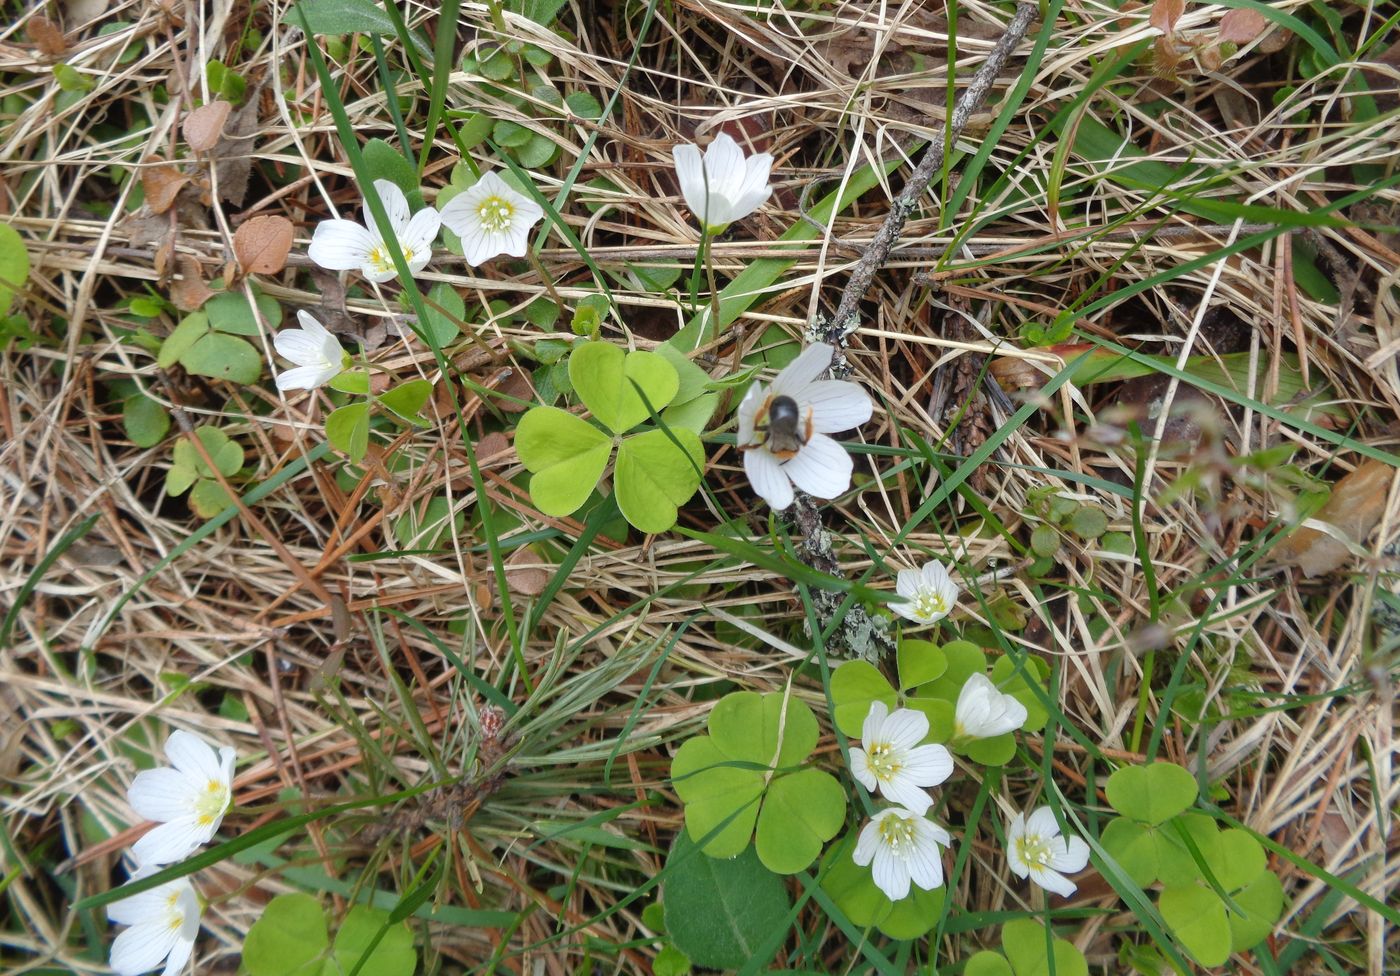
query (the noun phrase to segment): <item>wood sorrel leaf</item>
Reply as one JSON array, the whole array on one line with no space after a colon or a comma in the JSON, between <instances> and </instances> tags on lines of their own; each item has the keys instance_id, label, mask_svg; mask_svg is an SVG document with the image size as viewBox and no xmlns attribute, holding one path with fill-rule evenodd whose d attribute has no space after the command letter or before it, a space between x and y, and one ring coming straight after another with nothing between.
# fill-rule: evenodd
<instances>
[{"instance_id":1,"label":"wood sorrel leaf","mask_svg":"<svg viewBox=\"0 0 1400 976\"><path fill-rule=\"evenodd\" d=\"M583 505L601 477L611 455L612 443L607 435L582 419L555 407L542 406L533 408L522 417L516 431L515 448L522 462L533 475L529 488L532 499L542 513L555 516L570 515Z\"/></svg>"},{"instance_id":2,"label":"wood sorrel leaf","mask_svg":"<svg viewBox=\"0 0 1400 976\"><path fill-rule=\"evenodd\" d=\"M1181 767L1169 762L1155 762L1146 766L1128 766L1115 771L1108 779L1105 789L1109 804L1122 815L1153 825L1159 824L1187 809L1197 798L1197 784L1189 772Z\"/></svg>"},{"instance_id":3,"label":"wood sorrel leaf","mask_svg":"<svg viewBox=\"0 0 1400 976\"><path fill-rule=\"evenodd\" d=\"M656 533L667 531L676 524L679 506L691 498L699 486L701 465L704 459L703 448L696 433L683 427L671 431L653 430L623 440L619 448L614 477L614 485L619 509L629 522L643 532ZM684 446L684 450L672 440L671 435Z\"/></svg>"},{"instance_id":4,"label":"wood sorrel leaf","mask_svg":"<svg viewBox=\"0 0 1400 976\"><path fill-rule=\"evenodd\" d=\"M647 407L637 390L638 386L653 410L659 411L675 397L680 385L675 368L658 354L642 351L625 352L611 343L595 341L581 344L570 354L569 377L584 404L600 422L617 434L623 434L648 418Z\"/></svg>"},{"instance_id":5,"label":"wood sorrel leaf","mask_svg":"<svg viewBox=\"0 0 1400 976\"><path fill-rule=\"evenodd\" d=\"M369 426L369 403L361 402L341 407L330 414L326 421L327 438L335 448L348 456L352 462L358 463L364 456L367 450Z\"/></svg>"}]
</instances>

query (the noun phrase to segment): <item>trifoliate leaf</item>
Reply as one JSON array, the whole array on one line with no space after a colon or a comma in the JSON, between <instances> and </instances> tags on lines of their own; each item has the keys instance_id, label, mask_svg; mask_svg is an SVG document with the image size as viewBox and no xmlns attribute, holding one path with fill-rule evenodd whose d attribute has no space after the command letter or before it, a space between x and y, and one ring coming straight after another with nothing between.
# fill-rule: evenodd
<instances>
[{"instance_id":1,"label":"trifoliate leaf","mask_svg":"<svg viewBox=\"0 0 1400 976\"><path fill-rule=\"evenodd\" d=\"M1158 907L1171 932L1201 965L1211 967L1222 965L1229 957L1232 943L1232 934L1224 904L1214 892L1198 884L1194 884L1164 888L1159 898Z\"/></svg>"},{"instance_id":2,"label":"trifoliate leaf","mask_svg":"<svg viewBox=\"0 0 1400 976\"><path fill-rule=\"evenodd\" d=\"M1159 824L1185 810L1195 802L1198 792L1196 781L1187 770L1170 762L1155 762L1145 766L1128 766L1115 771L1108 779L1105 790L1109 804L1122 815L1152 825Z\"/></svg>"},{"instance_id":3,"label":"trifoliate leaf","mask_svg":"<svg viewBox=\"0 0 1400 976\"><path fill-rule=\"evenodd\" d=\"M515 443L517 453L527 469L533 473L529 489L535 505L546 515L563 516L572 514L587 500L606 468L612 449L611 439L591 424L561 409L543 406L533 408L522 417L517 427Z\"/></svg>"},{"instance_id":4,"label":"trifoliate leaf","mask_svg":"<svg viewBox=\"0 0 1400 976\"><path fill-rule=\"evenodd\" d=\"M638 387L654 411L659 411L672 401L679 387L679 380L675 368L660 355L639 350L626 353L619 347L607 342L595 341L582 344L575 348L569 359L569 376L580 398L598 420L615 433L623 434L648 418L649 414Z\"/></svg>"},{"instance_id":5,"label":"trifoliate leaf","mask_svg":"<svg viewBox=\"0 0 1400 976\"><path fill-rule=\"evenodd\" d=\"M235 336L217 332L210 332L197 339L194 343L179 359L180 364L190 373L227 381L243 385L256 384L261 374L263 362L261 354L245 340Z\"/></svg>"},{"instance_id":6,"label":"trifoliate leaf","mask_svg":"<svg viewBox=\"0 0 1400 976\"><path fill-rule=\"evenodd\" d=\"M432 385L428 380L418 379L403 383L381 394L377 398L381 404L401 419L419 427L430 427L433 423L419 415L432 392Z\"/></svg>"}]
</instances>

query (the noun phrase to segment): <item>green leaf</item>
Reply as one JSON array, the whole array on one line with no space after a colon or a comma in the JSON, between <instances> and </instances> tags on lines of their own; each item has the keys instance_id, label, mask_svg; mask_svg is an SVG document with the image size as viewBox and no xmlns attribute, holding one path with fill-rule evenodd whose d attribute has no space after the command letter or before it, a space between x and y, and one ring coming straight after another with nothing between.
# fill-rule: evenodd
<instances>
[{"instance_id":1,"label":"green leaf","mask_svg":"<svg viewBox=\"0 0 1400 976\"><path fill-rule=\"evenodd\" d=\"M1157 881L1160 876L1163 859L1171 856L1170 845L1157 828L1151 828L1125 817L1119 817L1109 822L1102 834L1101 841L1105 849L1139 887L1145 888Z\"/></svg>"},{"instance_id":2,"label":"green leaf","mask_svg":"<svg viewBox=\"0 0 1400 976\"><path fill-rule=\"evenodd\" d=\"M508 0L507 8L544 27L549 27L565 4L568 0Z\"/></svg>"},{"instance_id":3,"label":"green leaf","mask_svg":"<svg viewBox=\"0 0 1400 976\"><path fill-rule=\"evenodd\" d=\"M576 91L566 96L564 101L574 115L591 121L599 119L602 115L603 107L599 101L590 93L585 91Z\"/></svg>"},{"instance_id":4,"label":"green leaf","mask_svg":"<svg viewBox=\"0 0 1400 976\"><path fill-rule=\"evenodd\" d=\"M962 750L970 760L985 766L994 767L1003 766L1015 756L1016 744L1014 732L988 738L974 739L966 743Z\"/></svg>"},{"instance_id":5,"label":"green leaf","mask_svg":"<svg viewBox=\"0 0 1400 976\"><path fill-rule=\"evenodd\" d=\"M917 688L918 697L943 699L955 703L962 688L972 673L985 672L987 665L986 653L971 641L960 640L941 645L947 664L944 672L938 679Z\"/></svg>"},{"instance_id":6,"label":"green leaf","mask_svg":"<svg viewBox=\"0 0 1400 976\"><path fill-rule=\"evenodd\" d=\"M173 331L162 343L157 358L157 364L160 368L168 369L176 363L196 342L210 331L210 327L207 316L204 312L193 312L183 318Z\"/></svg>"},{"instance_id":7,"label":"green leaf","mask_svg":"<svg viewBox=\"0 0 1400 976\"><path fill-rule=\"evenodd\" d=\"M190 348L180 357L179 362L190 373L228 381L242 385L251 385L257 382L261 374L263 362L260 353L244 339L231 335L215 332L210 332L198 338Z\"/></svg>"},{"instance_id":8,"label":"green leaf","mask_svg":"<svg viewBox=\"0 0 1400 976\"><path fill-rule=\"evenodd\" d=\"M673 403L659 413L666 426L673 429L682 428L698 434L703 433L718 403L718 394L708 393L687 401Z\"/></svg>"},{"instance_id":9,"label":"green leaf","mask_svg":"<svg viewBox=\"0 0 1400 976\"><path fill-rule=\"evenodd\" d=\"M219 473L226 477L230 477L238 473L244 461L244 452L242 447L231 439L220 429L210 426L201 426L194 431ZM186 437L175 442L173 453L174 467L187 469L199 477L214 478L214 472Z\"/></svg>"},{"instance_id":10,"label":"green leaf","mask_svg":"<svg viewBox=\"0 0 1400 976\"><path fill-rule=\"evenodd\" d=\"M627 353L609 342L591 341L577 346L569 359L569 376L582 401L597 419L616 434L623 434L648 418L647 406L637 392L638 386L654 410L659 411L672 401L679 387L679 379L673 366L658 354L638 350Z\"/></svg>"},{"instance_id":11,"label":"green leaf","mask_svg":"<svg viewBox=\"0 0 1400 976\"><path fill-rule=\"evenodd\" d=\"M327 383L334 390L353 395L369 395L369 376L366 370L345 370Z\"/></svg>"},{"instance_id":12,"label":"green leaf","mask_svg":"<svg viewBox=\"0 0 1400 976\"><path fill-rule=\"evenodd\" d=\"M1108 802L1120 814L1152 825L1159 824L1185 810L1195 802L1198 791L1196 782L1189 772L1177 765L1159 761L1146 766L1127 766L1115 771L1108 779L1105 789Z\"/></svg>"},{"instance_id":13,"label":"green leaf","mask_svg":"<svg viewBox=\"0 0 1400 976\"><path fill-rule=\"evenodd\" d=\"M488 114L484 112L476 112L467 118L462 124L459 131L462 142L462 149L467 150L474 148L486 140L490 135L493 129L495 120ZM437 202L440 209L448 200L439 195ZM474 180L469 179L466 183L460 184L462 189L468 188ZM457 170L454 166L452 183L457 184Z\"/></svg>"},{"instance_id":14,"label":"green leaf","mask_svg":"<svg viewBox=\"0 0 1400 976\"><path fill-rule=\"evenodd\" d=\"M714 742L728 756L777 770L794 766L806 758L815 747L819 736L819 728L810 708L798 699L781 693L734 692L725 696L712 708L707 725Z\"/></svg>"},{"instance_id":15,"label":"green leaf","mask_svg":"<svg viewBox=\"0 0 1400 976\"><path fill-rule=\"evenodd\" d=\"M970 957L963 972L964 976L1014 976L1011 966L1003 956L990 950L983 950Z\"/></svg>"},{"instance_id":16,"label":"green leaf","mask_svg":"<svg viewBox=\"0 0 1400 976\"><path fill-rule=\"evenodd\" d=\"M1166 845L1162 848L1158 879L1165 885L1182 885L1204 879L1206 869L1213 870L1223 866L1221 860L1219 827L1211 817L1202 813L1186 812L1166 821L1157 828ZM1194 854L1187 846L1187 839L1196 850Z\"/></svg>"},{"instance_id":17,"label":"green leaf","mask_svg":"<svg viewBox=\"0 0 1400 976\"><path fill-rule=\"evenodd\" d=\"M897 665L900 689L904 690L933 681L942 675L947 668L947 659L940 647L932 642L907 638L899 641L897 649Z\"/></svg>"},{"instance_id":18,"label":"green leaf","mask_svg":"<svg viewBox=\"0 0 1400 976\"><path fill-rule=\"evenodd\" d=\"M138 393L123 399L123 427L127 436L136 446L144 448L151 447L161 442L169 431L171 419L169 414L162 405L143 394Z\"/></svg>"},{"instance_id":19,"label":"green leaf","mask_svg":"<svg viewBox=\"0 0 1400 976\"><path fill-rule=\"evenodd\" d=\"M1267 870L1266 856L1261 844L1247 831L1233 828L1218 832L1215 855L1207 862L1216 880L1225 891L1232 892L1252 884Z\"/></svg>"},{"instance_id":20,"label":"green leaf","mask_svg":"<svg viewBox=\"0 0 1400 976\"><path fill-rule=\"evenodd\" d=\"M388 913L362 905L355 905L350 908L334 940L333 954L340 973L349 974L359 964L359 976L413 976L417 962L412 931L403 923L389 925ZM372 951L368 951L371 944L387 925L387 930Z\"/></svg>"},{"instance_id":21,"label":"green leaf","mask_svg":"<svg viewBox=\"0 0 1400 976\"><path fill-rule=\"evenodd\" d=\"M785 925L792 905L782 880L763 867L751 849L731 860L719 860L699 854L685 832L679 833L666 862L663 905L667 933L677 948L696 965L719 969L736 969L747 964L762 964L769 958L759 952L767 944L775 952L781 943L771 937Z\"/></svg>"},{"instance_id":22,"label":"green leaf","mask_svg":"<svg viewBox=\"0 0 1400 976\"><path fill-rule=\"evenodd\" d=\"M691 970L691 962L685 954L673 945L665 945L658 952L652 963L652 976L686 976Z\"/></svg>"},{"instance_id":23,"label":"green leaf","mask_svg":"<svg viewBox=\"0 0 1400 976\"><path fill-rule=\"evenodd\" d=\"M317 899L305 893L281 894L268 903L262 914L249 930L243 946L242 961L251 976L314 976L319 972L321 955L330 947L325 916Z\"/></svg>"},{"instance_id":24,"label":"green leaf","mask_svg":"<svg viewBox=\"0 0 1400 976\"><path fill-rule=\"evenodd\" d=\"M760 808L759 802L764 790L762 774L730 764L740 761L726 755L709 736L697 736L683 743L673 758L671 774L677 794L685 805L684 816L688 834L697 843L704 842L704 854L714 858L732 858L747 848Z\"/></svg>"},{"instance_id":25,"label":"green leaf","mask_svg":"<svg viewBox=\"0 0 1400 976\"><path fill-rule=\"evenodd\" d=\"M259 323L259 316L265 321L269 332L275 331L281 324L283 318L281 305L277 300L254 289L256 311L243 291L225 292L213 296L200 309L208 318L209 325L217 331L246 336L256 336L262 333Z\"/></svg>"},{"instance_id":26,"label":"green leaf","mask_svg":"<svg viewBox=\"0 0 1400 976\"><path fill-rule=\"evenodd\" d=\"M852 857L857 837L853 831L832 845L823 859L821 886L851 922L858 927L874 926L891 938L907 940L922 937L936 926L943 914L946 888L942 886L929 892L911 884L909 895L894 903L875 885L870 866L857 866Z\"/></svg>"},{"instance_id":27,"label":"green leaf","mask_svg":"<svg viewBox=\"0 0 1400 976\"><path fill-rule=\"evenodd\" d=\"M1082 539L1097 539L1107 530L1108 520L1104 512L1099 508L1090 506L1081 506L1071 518L1070 527L1073 532Z\"/></svg>"},{"instance_id":28,"label":"green leaf","mask_svg":"<svg viewBox=\"0 0 1400 976\"><path fill-rule=\"evenodd\" d=\"M1040 524L1033 530L1030 541L1030 547L1036 555L1047 558L1053 555L1059 550L1060 540L1058 532L1054 527L1048 524Z\"/></svg>"},{"instance_id":29,"label":"green leaf","mask_svg":"<svg viewBox=\"0 0 1400 976\"><path fill-rule=\"evenodd\" d=\"M1201 965L1211 967L1222 965L1229 957L1231 951L1232 935L1224 904L1213 892L1197 884L1164 888L1159 898L1158 907L1171 932Z\"/></svg>"},{"instance_id":30,"label":"green leaf","mask_svg":"<svg viewBox=\"0 0 1400 976\"><path fill-rule=\"evenodd\" d=\"M1048 934L1044 926L1034 920L1021 918L1010 921L1003 927L1001 936L1003 948L1015 976L1088 976L1087 960L1073 945L1064 939L1054 938L1049 940L1050 954L1046 952Z\"/></svg>"},{"instance_id":31,"label":"green leaf","mask_svg":"<svg viewBox=\"0 0 1400 976\"><path fill-rule=\"evenodd\" d=\"M624 439L619 446L614 475L614 482L617 504L624 517L641 531L652 534L667 531L675 525L678 518L678 508L694 495L701 481L700 468L704 460L703 447L696 433L683 427L671 431L653 430ZM671 438L683 445L683 451Z\"/></svg>"},{"instance_id":32,"label":"green leaf","mask_svg":"<svg viewBox=\"0 0 1400 976\"><path fill-rule=\"evenodd\" d=\"M1232 900L1242 913L1226 908L1231 932L1231 948L1234 953L1251 949L1269 935L1282 913L1284 902L1284 893L1278 877L1272 872L1265 870L1257 879L1242 890L1232 894Z\"/></svg>"},{"instance_id":33,"label":"green leaf","mask_svg":"<svg viewBox=\"0 0 1400 976\"><path fill-rule=\"evenodd\" d=\"M402 153L384 140L376 138L367 141L362 150L365 165L372 179L383 179L394 183L407 195L421 193L417 169ZM372 215L365 214L366 223L372 223Z\"/></svg>"},{"instance_id":34,"label":"green leaf","mask_svg":"<svg viewBox=\"0 0 1400 976\"><path fill-rule=\"evenodd\" d=\"M806 868L820 855L823 844L839 831L845 820L847 797L839 782L825 771L809 768L775 778L768 789L756 826L755 849L763 865L777 874L793 874Z\"/></svg>"},{"instance_id":35,"label":"green leaf","mask_svg":"<svg viewBox=\"0 0 1400 976\"><path fill-rule=\"evenodd\" d=\"M302 0L288 9L281 20L285 25L300 28L304 25L300 14L304 14L312 35L337 35L353 33L367 33L394 36L396 32L393 21L380 5L370 0ZM431 48L418 32L410 32L410 40L424 57L431 58L433 53Z\"/></svg>"},{"instance_id":36,"label":"green leaf","mask_svg":"<svg viewBox=\"0 0 1400 976\"><path fill-rule=\"evenodd\" d=\"M23 239L15 229L7 223L0 223L0 315L7 314L12 306L17 293L24 285L30 272L30 259Z\"/></svg>"},{"instance_id":37,"label":"green leaf","mask_svg":"<svg viewBox=\"0 0 1400 976\"><path fill-rule=\"evenodd\" d=\"M543 406L533 408L524 415L517 426L515 444L519 459L533 475L529 488L532 500L542 513L555 516L569 516L583 505L601 477L611 455L612 442L609 437L582 419L556 407Z\"/></svg>"},{"instance_id":38,"label":"green leaf","mask_svg":"<svg viewBox=\"0 0 1400 976\"><path fill-rule=\"evenodd\" d=\"M217 481L201 478L194 483L189 499L190 508L202 518L209 519L216 517L235 501L232 495Z\"/></svg>"},{"instance_id":39,"label":"green leaf","mask_svg":"<svg viewBox=\"0 0 1400 976\"><path fill-rule=\"evenodd\" d=\"M403 383L379 395L377 399L381 404L400 418L416 426L426 428L432 426L432 422L419 415L432 392L432 383L422 378Z\"/></svg>"},{"instance_id":40,"label":"green leaf","mask_svg":"<svg viewBox=\"0 0 1400 976\"><path fill-rule=\"evenodd\" d=\"M459 324L465 317L465 303L456 289L446 282L438 282L428 291L425 317L421 325L425 332L430 335L439 347L444 347L457 338L461 330ZM440 306L444 310L439 312L436 306Z\"/></svg>"},{"instance_id":41,"label":"green leaf","mask_svg":"<svg viewBox=\"0 0 1400 976\"><path fill-rule=\"evenodd\" d=\"M837 726L848 738L857 739L861 737L863 724L873 701L879 700L892 710L896 707L897 697L895 691L876 668L868 662L854 660L843 663L833 672L831 682L831 693L835 709L834 719Z\"/></svg>"},{"instance_id":42,"label":"green leaf","mask_svg":"<svg viewBox=\"0 0 1400 976\"><path fill-rule=\"evenodd\" d=\"M348 456L354 464L362 460L367 450L369 429L369 403L360 402L341 407L330 414L326 420L326 435L332 446Z\"/></svg>"},{"instance_id":43,"label":"green leaf","mask_svg":"<svg viewBox=\"0 0 1400 976\"><path fill-rule=\"evenodd\" d=\"M509 120L502 120L495 123L492 135L495 142L505 148L517 148L529 142L533 134L528 127Z\"/></svg>"},{"instance_id":44,"label":"green leaf","mask_svg":"<svg viewBox=\"0 0 1400 976\"><path fill-rule=\"evenodd\" d=\"M400 517L393 522L394 537L402 548L437 549L443 544L454 523L459 533L465 526L465 513L459 512L455 517L451 517L451 504L446 496L434 496L422 510L417 504L412 506Z\"/></svg>"},{"instance_id":45,"label":"green leaf","mask_svg":"<svg viewBox=\"0 0 1400 976\"><path fill-rule=\"evenodd\" d=\"M528 141L515 149L513 153L520 166L529 169L539 169L551 162L560 151L559 146L550 138L544 134L531 132Z\"/></svg>"}]
</instances>

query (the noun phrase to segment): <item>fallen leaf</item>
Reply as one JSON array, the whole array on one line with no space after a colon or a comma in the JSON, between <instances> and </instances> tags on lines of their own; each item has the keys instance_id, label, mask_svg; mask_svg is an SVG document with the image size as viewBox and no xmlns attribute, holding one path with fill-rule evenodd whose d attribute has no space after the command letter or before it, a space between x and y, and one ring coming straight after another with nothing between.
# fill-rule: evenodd
<instances>
[{"instance_id":1,"label":"fallen leaf","mask_svg":"<svg viewBox=\"0 0 1400 976\"><path fill-rule=\"evenodd\" d=\"M229 117L232 107L228 101L216 100L189 112L183 121L182 128L187 144L196 152L206 152L214 148L220 141L225 124Z\"/></svg>"},{"instance_id":2,"label":"fallen leaf","mask_svg":"<svg viewBox=\"0 0 1400 976\"><path fill-rule=\"evenodd\" d=\"M54 21L42 16L35 16L30 18L26 25L26 32L29 39L35 43L43 55L56 58L66 52L69 46L64 32Z\"/></svg>"},{"instance_id":3,"label":"fallen leaf","mask_svg":"<svg viewBox=\"0 0 1400 976\"><path fill-rule=\"evenodd\" d=\"M1269 21L1256 10L1248 8L1235 8L1227 11L1221 19L1219 29L1219 40L1243 45L1253 41L1268 29Z\"/></svg>"},{"instance_id":4,"label":"fallen leaf","mask_svg":"<svg viewBox=\"0 0 1400 976\"><path fill-rule=\"evenodd\" d=\"M1149 24L1162 31L1164 35L1171 36L1174 31L1176 24L1184 12L1185 0L1154 0L1149 17Z\"/></svg>"},{"instance_id":5,"label":"fallen leaf","mask_svg":"<svg viewBox=\"0 0 1400 976\"><path fill-rule=\"evenodd\" d=\"M254 139L259 123L260 89L246 92L244 103L229 118L223 128L224 136L211 152L218 195L221 200L241 207L246 196L253 159L252 154Z\"/></svg>"},{"instance_id":6,"label":"fallen leaf","mask_svg":"<svg viewBox=\"0 0 1400 976\"><path fill-rule=\"evenodd\" d=\"M154 214L163 214L173 206L181 189L190 182L191 178L171 163L142 169L141 181L146 205Z\"/></svg>"},{"instance_id":7,"label":"fallen leaf","mask_svg":"<svg viewBox=\"0 0 1400 976\"><path fill-rule=\"evenodd\" d=\"M493 431L482 436L475 445L476 455L480 466L487 467L506 459L511 448L510 441L503 432Z\"/></svg>"},{"instance_id":8,"label":"fallen leaf","mask_svg":"<svg viewBox=\"0 0 1400 976\"><path fill-rule=\"evenodd\" d=\"M1360 545L1379 522L1385 510L1390 487L1396 469L1378 460L1367 460L1336 483L1326 503L1312 516L1312 520L1325 523L1335 530L1335 534L1307 526L1299 527L1273 548L1269 558L1276 566L1296 566L1308 578L1332 572L1344 565L1351 555L1349 544Z\"/></svg>"},{"instance_id":9,"label":"fallen leaf","mask_svg":"<svg viewBox=\"0 0 1400 976\"><path fill-rule=\"evenodd\" d=\"M247 220L235 232L233 240L234 253L245 274L275 274L284 269L293 240L294 228L292 223L284 217L276 215L260 215Z\"/></svg>"},{"instance_id":10,"label":"fallen leaf","mask_svg":"<svg viewBox=\"0 0 1400 976\"><path fill-rule=\"evenodd\" d=\"M531 596L538 596L549 583L550 573L542 567L540 558L527 547L520 547L513 552L505 559L505 578L512 593L516 595Z\"/></svg>"},{"instance_id":11,"label":"fallen leaf","mask_svg":"<svg viewBox=\"0 0 1400 976\"><path fill-rule=\"evenodd\" d=\"M203 280L201 264L192 256L185 253L175 257L175 265L178 276L170 286L171 299L177 307L184 311L196 311L215 294Z\"/></svg>"}]
</instances>

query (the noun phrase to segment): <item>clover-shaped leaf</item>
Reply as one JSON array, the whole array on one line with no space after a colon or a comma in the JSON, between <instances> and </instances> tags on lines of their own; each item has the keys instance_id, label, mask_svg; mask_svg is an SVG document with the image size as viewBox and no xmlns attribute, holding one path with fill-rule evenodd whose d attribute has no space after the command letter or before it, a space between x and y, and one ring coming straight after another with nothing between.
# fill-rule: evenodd
<instances>
[{"instance_id":1,"label":"clover-shaped leaf","mask_svg":"<svg viewBox=\"0 0 1400 976\"><path fill-rule=\"evenodd\" d=\"M1239 891L1232 893L1232 900L1237 911L1227 906L1227 915L1231 930L1231 949L1236 952L1248 950L1267 937L1282 914L1284 902L1284 893L1278 877L1271 871L1265 870L1250 884Z\"/></svg>"},{"instance_id":2,"label":"clover-shaped leaf","mask_svg":"<svg viewBox=\"0 0 1400 976\"><path fill-rule=\"evenodd\" d=\"M1071 943L1058 937L1047 939L1046 928L1034 919L1013 919L1004 925L1001 935L1002 947L1014 976L1088 976L1087 958Z\"/></svg>"},{"instance_id":3,"label":"clover-shaped leaf","mask_svg":"<svg viewBox=\"0 0 1400 976\"><path fill-rule=\"evenodd\" d=\"M1190 807L1197 797L1198 790L1196 782L1189 772L1176 764L1160 761L1144 766L1126 766L1114 772L1107 781L1105 791L1109 804L1123 816L1151 825L1160 824Z\"/></svg>"},{"instance_id":4,"label":"clover-shaped leaf","mask_svg":"<svg viewBox=\"0 0 1400 976\"><path fill-rule=\"evenodd\" d=\"M679 506L695 494L700 482L700 467L704 459L704 448L695 432L682 428L674 428L669 432L661 430L649 431L624 439L619 446L614 476L614 483L618 507L628 521L643 532L653 533L664 532L676 524Z\"/></svg>"},{"instance_id":5,"label":"clover-shaped leaf","mask_svg":"<svg viewBox=\"0 0 1400 976\"><path fill-rule=\"evenodd\" d=\"M642 351L625 352L609 342L594 341L584 343L575 348L569 359L569 377L584 404L596 418L615 434L622 434L649 418L648 403L654 411L659 411L675 397L680 385L675 368L658 354Z\"/></svg>"},{"instance_id":6,"label":"clover-shaped leaf","mask_svg":"<svg viewBox=\"0 0 1400 976\"><path fill-rule=\"evenodd\" d=\"M1201 965L1211 968L1222 964L1229 958L1232 942L1232 934L1224 904L1214 892L1198 884L1164 888L1159 899L1158 907L1171 932Z\"/></svg>"},{"instance_id":7,"label":"clover-shaped leaf","mask_svg":"<svg viewBox=\"0 0 1400 976\"><path fill-rule=\"evenodd\" d=\"M1114 818L1105 828L1102 837L1103 846L1141 888L1160 880L1168 884L1184 884L1203 877L1196 856L1209 865L1216 855L1218 829L1212 819L1202 814L1182 814L1159 825L1144 824L1125 817ZM1187 839L1197 852L1194 856L1187 845Z\"/></svg>"},{"instance_id":8,"label":"clover-shaped leaf","mask_svg":"<svg viewBox=\"0 0 1400 976\"><path fill-rule=\"evenodd\" d=\"M612 442L608 436L589 423L559 408L543 406L533 408L522 417L516 429L515 447L522 462L533 475L529 488L533 501L543 514L555 516L570 515L583 505L603 474L611 454Z\"/></svg>"},{"instance_id":9,"label":"clover-shaped leaf","mask_svg":"<svg viewBox=\"0 0 1400 976\"><path fill-rule=\"evenodd\" d=\"M899 681L901 690L905 690L928 683L938 678L946 671L948 664L947 657L941 647L929 641L909 638L899 640L897 651L897 661Z\"/></svg>"},{"instance_id":10,"label":"clover-shaped leaf","mask_svg":"<svg viewBox=\"0 0 1400 976\"><path fill-rule=\"evenodd\" d=\"M794 873L807 867L818 856L822 844L837 832L845 816L845 794L831 775L809 767L794 769L815 747L818 735L817 721L806 705L781 693L736 692L724 697L712 710L708 721L709 735L693 737L682 745L672 761L672 779L684 806L688 835L711 857L730 859L744 850L757 822L756 852L763 865L776 873Z\"/></svg>"},{"instance_id":11,"label":"clover-shaped leaf","mask_svg":"<svg viewBox=\"0 0 1400 976\"><path fill-rule=\"evenodd\" d=\"M942 886L929 891L912 884L908 895L898 901L892 901L875 885L871 867L857 865L852 857L857 835L852 832L830 847L823 859L821 887L851 923L861 928L874 926L891 938L908 940L921 937L933 929L943 915L946 888Z\"/></svg>"}]
</instances>

